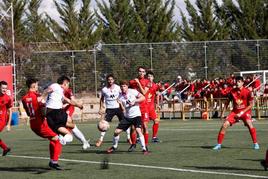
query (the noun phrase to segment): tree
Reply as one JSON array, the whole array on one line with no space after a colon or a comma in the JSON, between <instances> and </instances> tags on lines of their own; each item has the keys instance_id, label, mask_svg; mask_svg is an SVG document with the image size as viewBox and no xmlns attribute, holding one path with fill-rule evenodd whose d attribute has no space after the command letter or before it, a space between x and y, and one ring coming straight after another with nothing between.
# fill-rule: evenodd
<instances>
[{"instance_id":1,"label":"tree","mask_svg":"<svg viewBox=\"0 0 268 179\"><path fill-rule=\"evenodd\" d=\"M131 1L129 0L109 0L109 4L103 0L101 2L97 0L97 5L100 11L100 13L96 13L99 21L103 26L102 40L106 43L120 43L133 42L135 41L135 37L133 31L134 31L135 23L131 6Z\"/></svg>"},{"instance_id":2,"label":"tree","mask_svg":"<svg viewBox=\"0 0 268 179\"><path fill-rule=\"evenodd\" d=\"M164 2L164 4L162 0L133 0L133 4L135 19L137 25L134 32L138 38L137 41L142 42L163 42L180 40L180 28L177 23L172 20L174 12L175 2L174 0L168 0Z\"/></svg>"},{"instance_id":3,"label":"tree","mask_svg":"<svg viewBox=\"0 0 268 179\"><path fill-rule=\"evenodd\" d=\"M267 0L246 0L248 1L241 0L237 0L237 5L231 0L224 0L221 6L215 1L216 6L215 7L217 16L228 25L229 31L231 38L235 40L242 39L259 39L261 38L266 39L268 36L268 9Z\"/></svg>"},{"instance_id":4,"label":"tree","mask_svg":"<svg viewBox=\"0 0 268 179\"><path fill-rule=\"evenodd\" d=\"M227 39L228 37L227 29L225 24L220 22L218 18L214 15L213 6L213 0L202 0L196 1L197 10L192 4L191 4L189 0L185 0L186 6L187 11L189 15L189 19L184 15L182 11L181 10L182 22L182 31L183 37L185 40L194 41L217 40Z\"/></svg>"},{"instance_id":5,"label":"tree","mask_svg":"<svg viewBox=\"0 0 268 179\"><path fill-rule=\"evenodd\" d=\"M54 21L50 17L51 27L55 34L58 41L63 42L68 45L69 49L82 49L90 47L93 44L99 39L100 32L98 27L96 30L95 18L93 14L90 10L90 0L82 0L82 4L80 9L76 9L77 0L64 0L60 2L55 1L55 4L58 12L59 12L62 23Z\"/></svg>"},{"instance_id":6,"label":"tree","mask_svg":"<svg viewBox=\"0 0 268 179\"><path fill-rule=\"evenodd\" d=\"M48 26L49 25L46 17L47 15L46 13L42 14L38 14L38 9L40 8L41 0L30 0L28 8L28 10L26 13L25 25L26 31L25 29L26 33L25 40L29 42L45 42L54 41L56 40L54 35L51 31Z\"/></svg>"}]
</instances>

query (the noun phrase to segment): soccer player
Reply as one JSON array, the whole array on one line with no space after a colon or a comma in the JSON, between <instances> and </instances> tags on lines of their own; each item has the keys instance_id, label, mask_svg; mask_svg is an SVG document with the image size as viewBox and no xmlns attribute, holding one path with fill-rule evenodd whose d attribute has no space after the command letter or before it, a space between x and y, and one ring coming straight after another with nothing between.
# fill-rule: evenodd
<instances>
[{"instance_id":1,"label":"soccer player","mask_svg":"<svg viewBox=\"0 0 268 179\"><path fill-rule=\"evenodd\" d=\"M74 128L75 127L73 123L71 123L67 122L68 115L67 114L63 108L63 103L64 101L75 106L81 108L79 109L83 109L83 105L79 104L75 101L69 99L64 96L64 90L68 89L70 80L68 77L63 75L59 79L58 77L57 83L54 83L49 86L42 95L44 96L48 94L46 102L46 114L47 122L50 128L55 132L63 135L59 135L61 143L61 144L65 145L67 143L72 142L73 138L72 134L70 132L66 127L70 128ZM63 137L61 136L64 135Z\"/></svg>"},{"instance_id":2,"label":"soccer player","mask_svg":"<svg viewBox=\"0 0 268 179\"><path fill-rule=\"evenodd\" d=\"M150 82L149 83L149 89L146 95L147 104L148 104L149 119L152 120L153 120L154 123L152 127L153 134L152 137L152 142L154 143L158 143L159 141L158 137L157 137L159 126L160 119L157 115L155 108L155 96L158 94L156 94L159 89L159 86L153 81L154 79L154 74L152 71L148 71L147 73L147 77ZM159 111L160 107L159 104L159 100L158 98L156 106L158 109Z\"/></svg>"},{"instance_id":3,"label":"soccer player","mask_svg":"<svg viewBox=\"0 0 268 179\"><path fill-rule=\"evenodd\" d=\"M50 142L49 147L50 155L50 159L49 166L53 169L59 170L63 169L58 165L58 160L62 150L62 146L58 138L58 135L54 132L52 130L48 125L44 115L42 111L45 106L41 101L40 95L38 92L38 81L39 80L30 78L31 79L27 79L26 84L28 88L28 92L22 97L22 100L23 106L26 112L30 119L30 127L35 134L43 138L47 138Z\"/></svg>"},{"instance_id":4,"label":"soccer player","mask_svg":"<svg viewBox=\"0 0 268 179\"><path fill-rule=\"evenodd\" d=\"M135 129L139 136L140 141L142 148L143 154L146 155L148 154L148 150L146 149L144 137L141 129L142 125L141 120L141 113L140 108L138 103L139 103L145 100L145 97L135 89L128 89L128 83L127 81L123 81L121 82L120 83L121 92L119 95L118 101L124 113L125 119L121 120L119 124L115 130L113 140L113 146L108 149L106 153L114 153L118 146L119 136L119 135L122 131L126 131L132 124L135 128Z\"/></svg>"},{"instance_id":5,"label":"soccer player","mask_svg":"<svg viewBox=\"0 0 268 179\"><path fill-rule=\"evenodd\" d=\"M149 81L146 77L146 71L144 67L140 66L139 68L138 66L138 78L133 79L135 80L130 80L130 88L135 89L145 96L149 89ZM148 126L149 119L149 115L147 101L145 100L139 104L141 113L142 126L145 142L145 144L148 150L149 133ZM137 137L136 135L136 131L132 129L131 138L132 144L129 149L129 152L133 152L136 147L136 141Z\"/></svg>"},{"instance_id":6,"label":"soccer player","mask_svg":"<svg viewBox=\"0 0 268 179\"><path fill-rule=\"evenodd\" d=\"M9 127L7 126L10 130L11 113L12 113L11 107L12 109L12 101L10 97L6 94L8 85L6 81L0 81L0 133L8 123ZM1 138L0 140L0 146L3 150L2 156L6 156L11 150L4 142Z\"/></svg>"},{"instance_id":7,"label":"soccer player","mask_svg":"<svg viewBox=\"0 0 268 179\"><path fill-rule=\"evenodd\" d=\"M121 92L120 88L115 82L114 76L111 74L106 77L106 80L107 84L101 91L100 106L99 113L101 116L105 115L105 119L107 122L111 122L113 117L116 116L118 117L119 121L123 120L124 116L123 112L121 111L119 107L119 103L117 101L120 91ZM102 145L104 137L106 133L107 132L101 132L101 136L100 137L97 141L96 143L96 147L100 147ZM131 145L130 133L130 129L126 130L127 134L128 141ZM104 112L104 110L106 106L106 110ZM105 107L104 105L105 102Z\"/></svg>"},{"instance_id":8,"label":"soccer player","mask_svg":"<svg viewBox=\"0 0 268 179\"><path fill-rule=\"evenodd\" d=\"M73 114L75 109L75 106L68 103L67 102L65 106L64 104L64 108L68 116L67 122L69 123L73 123L74 127L74 128L71 129L74 136L83 144L82 149L85 150L91 147L89 143L85 138L84 134L78 129L77 125L75 125L73 120L72 117ZM64 92L64 96L69 99L73 101L75 101L75 97L72 91L68 85L68 89L65 89Z\"/></svg>"},{"instance_id":9,"label":"soccer player","mask_svg":"<svg viewBox=\"0 0 268 179\"><path fill-rule=\"evenodd\" d=\"M224 138L227 128L238 122L240 121L238 120L242 120L249 130L251 137L253 141L253 149L258 150L259 148L257 141L256 129L254 127L252 123L251 114L251 112L253 104L253 98L250 91L242 85L244 84L243 77L237 75L236 80L236 88L232 89L229 94L229 99L226 104L225 107L227 108L228 105L231 100L233 103L233 109L229 115L226 118L218 134L218 144L214 146L213 150L217 150L221 149L222 142Z\"/></svg>"}]
</instances>

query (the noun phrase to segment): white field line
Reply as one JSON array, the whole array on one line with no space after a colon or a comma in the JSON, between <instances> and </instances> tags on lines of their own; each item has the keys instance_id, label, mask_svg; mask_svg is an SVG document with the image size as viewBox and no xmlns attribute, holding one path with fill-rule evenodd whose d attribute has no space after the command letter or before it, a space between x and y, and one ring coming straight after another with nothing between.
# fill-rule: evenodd
<instances>
[{"instance_id":1,"label":"white field line","mask_svg":"<svg viewBox=\"0 0 268 179\"><path fill-rule=\"evenodd\" d=\"M184 169L178 168L164 167L145 165L134 164L120 163L115 163L109 162L110 165L123 166L129 167L146 168L155 169L166 170L182 172L199 173L217 175L238 176L240 177L259 178L268 178L268 176L254 175L246 174L221 172L208 171L202 170L198 170ZM69 162L83 163L94 164L100 164L103 162L92 161L82 160L64 159L60 159L60 161ZM28 156L12 155L7 155L7 157L19 158L30 159L36 159L45 160L49 160L49 158L45 157Z\"/></svg>"},{"instance_id":2,"label":"white field line","mask_svg":"<svg viewBox=\"0 0 268 179\"><path fill-rule=\"evenodd\" d=\"M219 131L219 128L215 128L211 129L205 128L202 129L198 128L200 129L196 128L161 128L158 130L163 131ZM229 131L248 131L248 129L247 128L243 129L231 129L230 127ZM257 133L259 131L268 131L268 129L257 129Z\"/></svg>"}]
</instances>

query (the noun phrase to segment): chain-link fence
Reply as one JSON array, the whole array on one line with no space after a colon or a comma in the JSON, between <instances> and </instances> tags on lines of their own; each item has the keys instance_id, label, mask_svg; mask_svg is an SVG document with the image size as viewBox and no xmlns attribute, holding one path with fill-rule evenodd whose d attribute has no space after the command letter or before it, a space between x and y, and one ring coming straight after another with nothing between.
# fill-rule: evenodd
<instances>
[{"instance_id":1,"label":"chain-link fence","mask_svg":"<svg viewBox=\"0 0 268 179\"><path fill-rule=\"evenodd\" d=\"M146 67L154 71L157 81L167 81L171 82L179 75L187 79L193 80L199 78L213 79L220 77L226 77L235 72L251 70L268 70L268 40L252 40L250 41L225 41L191 42L149 43L113 44L108 44L96 45L94 49L87 51L61 51L37 52L33 53L30 59L19 61L17 59L17 85L18 95L23 94L25 79L29 77L35 77L39 79L42 87L56 81L59 76L64 74L70 76L72 81L72 87L75 93L89 93L95 96L104 84L106 75L112 73L116 76L118 82L123 79L129 80L137 76L137 67L141 65Z\"/></svg>"}]
</instances>

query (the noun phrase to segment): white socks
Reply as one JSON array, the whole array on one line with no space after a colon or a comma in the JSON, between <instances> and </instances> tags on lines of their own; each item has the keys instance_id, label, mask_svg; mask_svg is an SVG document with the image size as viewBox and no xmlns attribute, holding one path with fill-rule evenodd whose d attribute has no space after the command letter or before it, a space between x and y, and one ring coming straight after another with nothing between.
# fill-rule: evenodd
<instances>
[{"instance_id":1,"label":"white socks","mask_svg":"<svg viewBox=\"0 0 268 179\"><path fill-rule=\"evenodd\" d=\"M119 137L120 139L119 134L118 136L114 136L113 139L113 147L116 148L118 147Z\"/></svg>"},{"instance_id":2,"label":"white socks","mask_svg":"<svg viewBox=\"0 0 268 179\"><path fill-rule=\"evenodd\" d=\"M146 150L145 141L144 137L145 136L141 135L139 137L141 145L143 150Z\"/></svg>"},{"instance_id":3,"label":"white socks","mask_svg":"<svg viewBox=\"0 0 268 179\"><path fill-rule=\"evenodd\" d=\"M130 136L130 126L126 131L127 135L127 139L128 139L132 138Z\"/></svg>"},{"instance_id":4,"label":"white socks","mask_svg":"<svg viewBox=\"0 0 268 179\"><path fill-rule=\"evenodd\" d=\"M107 132L101 132L100 141L103 141L104 137L106 133Z\"/></svg>"},{"instance_id":5,"label":"white socks","mask_svg":"<svg viewBox=\"0 0 268 179\"><path fill-rule=\"evenodd\" d=\"M76 125L75 126L72 130L73 133L75 137L83 143L86 143L87 141L84 136L82 132L78 129Z\"/></svg>"}]
</instances>

